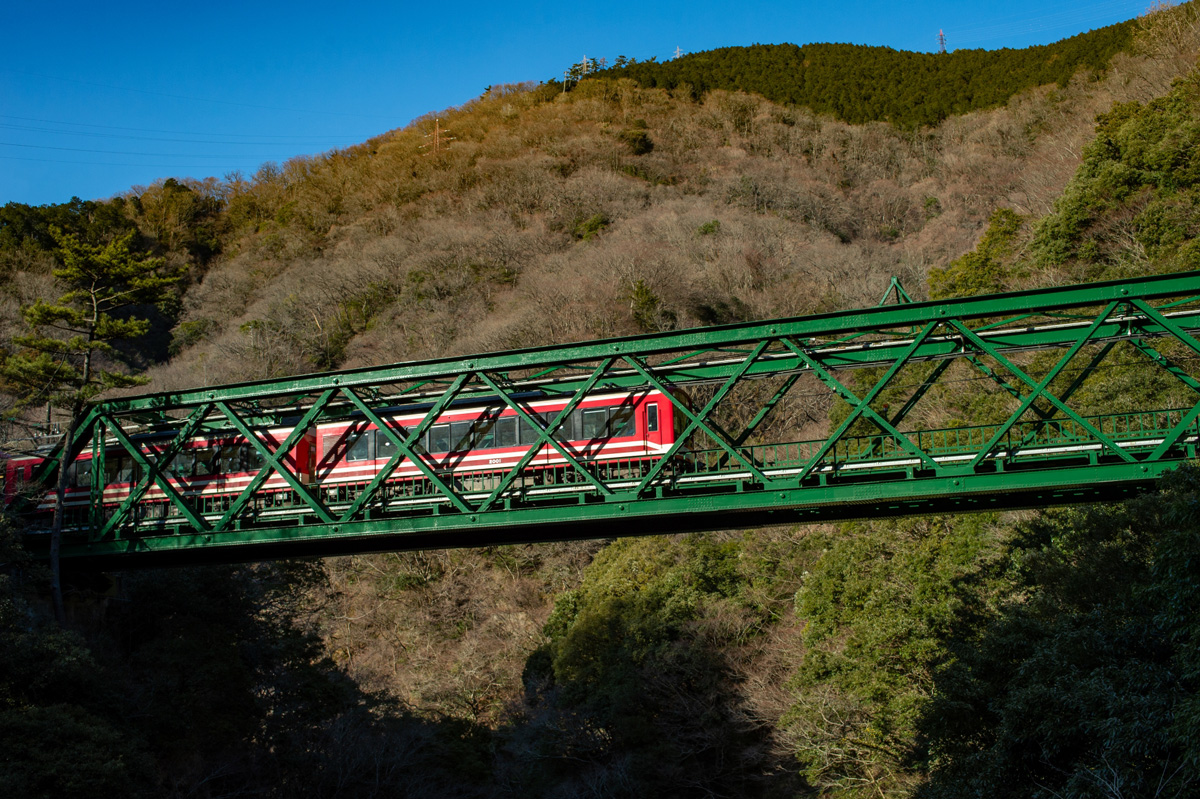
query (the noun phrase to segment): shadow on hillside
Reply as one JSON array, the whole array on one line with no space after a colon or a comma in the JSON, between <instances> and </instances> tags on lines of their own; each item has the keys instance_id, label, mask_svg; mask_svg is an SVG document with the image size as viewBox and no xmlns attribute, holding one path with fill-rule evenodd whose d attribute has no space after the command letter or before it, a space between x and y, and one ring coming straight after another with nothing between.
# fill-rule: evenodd
<instances>
[{"instance_id":1,"label":"shadow on hillside","mask_svg":"<svg viewBox=\"0 0 1200 799\"><path fill-rule=\"evenodd\" d=\"M971 608L955 628L963 635L947 642L948 664L937 675L933 699L920 722L924 763L931 768L929 782L914 794L919 799L988 795L1000 799L1101 796L1191 797L1200 781L1196 760L1196 732L1200 725L1200 704L1196 700L1196 637L1200 629L1200 581L1196 580L1200 550L1200 468L1185 467L1163 478L1160 491L1121 504L1047 512L1018 528L1007 565L1010 588L996 602Z\"/></svg>"},{"instance_id":2,"label":"shadow on hillside","mask_svg":"<svg viewBox=\"0 0 1200 799\"><path fill-rule=\"evenodd\" d=\"M488 733L457 721L421 719L396 702L361 690L324 657L320 640L295 622L306 584L323 578L321 563L284 563L241 567L208 567L122 574L116 594L92 606L107 605L103 614L76 617L77 630L63 631L35 610L37 569L11 570L0 577L0 741L5 767L0 772L0 795L34 797L154 796L159 797L432 797L489 795Z\"/></svg>"}]
</instances>

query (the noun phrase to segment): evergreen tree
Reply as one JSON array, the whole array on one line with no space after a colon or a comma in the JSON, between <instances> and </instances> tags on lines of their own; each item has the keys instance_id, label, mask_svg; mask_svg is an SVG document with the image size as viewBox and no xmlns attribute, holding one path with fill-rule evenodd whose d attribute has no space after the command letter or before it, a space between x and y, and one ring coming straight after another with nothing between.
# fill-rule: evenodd
<instances>
[{"instance_id":1,"label":"evergreen tree","mask_svg":"<svg viewBox=\"0 0 1200 799\"><path fill-rule=\"evenodd\" d=\"M107 390L144 384L147 379L104 368L114 358L116 342L138 339L149 331L149 321L135 314L136 307L162 303L180 275L166 269L164 258L140 257L131 250L134 231L115 237L104 244L90 244L56 227L52 231L61 265L52 274L65 290L55 302L38 301L21 309L29 332L12 339L21 350L7 358L2 373L10 391L18 397L18 409L44 403L66 410L71 416L62 444L50 552L55 612L61 622L63 613L58 556L63 522L63 502L68 476L69 451L78 423L90 401Z\"/></svg>"}]
</instances>

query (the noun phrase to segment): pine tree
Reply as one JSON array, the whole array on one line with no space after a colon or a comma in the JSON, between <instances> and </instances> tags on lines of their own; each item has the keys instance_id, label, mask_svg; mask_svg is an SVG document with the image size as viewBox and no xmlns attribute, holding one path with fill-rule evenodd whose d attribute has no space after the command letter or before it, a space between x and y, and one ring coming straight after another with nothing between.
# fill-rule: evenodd
<instances>
[{"instance_id":1,"label":"pine tree","mask_svg":"<svg viewBox=\"0 0 1200 799\"><path fill-rule=\"evenodd\" d=\"M149 332L149 320L130 313L135 307L161 304L180 277L160 258L140 257L130 249L135 231L117 236L103 245L90 244L56 227L52 229L61 266L52 273L65 292L53 303L40 300L21 309L28 333L12 338L19 351L6 360L1 372L9 390L18 398L18 409L45 403L67 411L71 416L62 443L50 551L55 613L61 622L63 618L59 555L63 522L63 503L69 467L69 448L86 407L99 395L108 390L144 384L148 380L102 367L114 358L114 343L136 339Z\"/></svg>"}]
</instances>

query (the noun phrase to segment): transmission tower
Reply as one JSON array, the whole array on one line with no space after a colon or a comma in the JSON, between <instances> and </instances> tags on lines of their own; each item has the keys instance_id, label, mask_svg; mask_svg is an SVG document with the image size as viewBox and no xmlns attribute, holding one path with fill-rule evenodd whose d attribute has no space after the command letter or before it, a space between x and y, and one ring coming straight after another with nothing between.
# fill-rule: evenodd
<instances>
[{"instance_id":1,"label":"transmission tower","mask_svg":"<svg viewBox=\"0 0 1200 799\"><path fill-rule=\"evenodd\" d=\"M680 58L684 54L681 48L678 45L675 49L673 58L676 59Z\"/></svg>"},{"instance_id":2,"label":"transmission tower","mask_svg":"<svg viewBox=\"0 0 1200 799\"><path fill-rule=\"evenodd\" d=\"M938 34L939 54L946 54L946 38L943 30L940 29Z\"/></svg>"},{"instance_id":3,"label":"transmission tower","mask_svg":"<svg viewBox=\"0 0 1200 799\"><path fill-rule=\"evenodd\" d=\"M431 133L425 134L425 138L432 139L432 152L439 153L443 146L443 142L448 143L456 138L445 134L451 132L440 128L440 118L435 118L435 125L434 129ZM431 145L420 145L423 150Z\"/></svg>"}]
</instances>

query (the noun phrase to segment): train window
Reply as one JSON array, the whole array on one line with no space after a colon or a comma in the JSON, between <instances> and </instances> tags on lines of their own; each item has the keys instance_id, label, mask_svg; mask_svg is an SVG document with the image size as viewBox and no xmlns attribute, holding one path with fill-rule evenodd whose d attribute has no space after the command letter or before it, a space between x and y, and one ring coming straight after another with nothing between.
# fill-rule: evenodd
<instances>
[{"instance_id":1,"label":"train window","mask_svg":"<svg viewBox=\"0 0 1200 799\"><path fill-rule=\"evenodd\" d=\"M658 431L658 407L657 403L651 403L647 405L646 413L647 423L647 432L654 432Z\"/></svg>"},{"instance_id":2,"label":"train window","mask_svg":"<svg viewBox=\"0 0 1200 799\"><path fill-rule=\"evenodd\" d=\"M490 449L495 448L495 427L496 419L484 416L475 422L472 443L472 449Z\"/></svg>"},{"instance_id":3,"label":"train window","mask_svg":"<svg viewBox=\"0 0 1200 799\"><path fill-rule=\"evenodd\" d=\"M371 447L373 436L364 431L356 434L351 434L346 452L346 460L349 462L357 462L371 459Z\"/></svg>"},{"instance_id":4,"label":"train window","mask_svg":"<svg viewBox=\"0 0 1200 799\"><path fill-rule=\"evenodd\" d=\"M607 434L608 410L604 408L588 409L582 411L582 430L581 439L588 440L605 437Z\"/></svg>"},{"instance_id":5,"label":"train window","mask_svg":"<svg viewBox=\"0 0 1200 799\"><path fill-rule=\"evenodd\" d=\"M218 454L218 467L221 473L227 474L245 471L242 454L243 450L242 446L231 444L226 444L219 447Z\"/></svg>"},{"instance_id":6,"label":"train window","mask_svg":"<svg viewBox=\"0 0 1200 799\"><path fill-rule=\"evenodd\" d=\"M242 454L242 471L259 471L265 464L267 458L249 443L241 446Z\"/></svg>"},{"instance_id":7,"label":"train window","mask_svg":"<svg viewBox=\"0 0 1200 799\"><path fill-rule=\"evenodd\" d=\"M610 422L611 435L615 437L620 437L631 436L635 434L634 415L634 408L630 405L624 405L613 409Z\"/></svg>"},{"instance_id":8,"label":"train window","mask_svg":"<svg viewBox=\"0 0 1200 799\"><path fill-rule=\"evenodd\" d=\"M105 484L127 483L132 481L134 461L129 456L112 453L107 453L105 459Z\"/></svg>"},{"instance_id":9,"label":"train window","mask_svg":"<svg viewBox=\"0 0 1200 799\"><path fill-rule=\"evenodd\" d=\"M390 459L395 453L397 449L396 445L382 429L375 432L375 455L376 459ZM399 435L404 435L402 431Z\"/></svg>"},{"instance_id":10,"label":"train window","mask_svg":"<svg viewBox=\"0 0 1200 799\"><path fill-rule=\"evenodd\" d=\"M194 450L194 463L193 472L196 477L205 477L217 474L219 466L218 451L216 447L207 447Z\"/></svg>"},{"instance_id":11,"label":"train window","mask_svg":"<svg viewBox=\"0 0 1200 799\"><path fill-rule=\"evenodd\" d=\"M445 453L450 451L450 424L433 425L429 431L428 437L429 443L427 448L430 453Z\"/></svg>"},{"instance_id":12,"label":"train window","mask_svg":"<svg viewBox=\"0 0 1200 799\"><path fill-rule=\"evenodd\" d=\"M192 469L194 458L192 451L184 451L177 454L172 460L167 468L174 476L182 478L190 477L192 473Z\"/></svg>"},{"instance_id":13,"label":"train window","mask_svg":"<svg viewBox=\"0 0 1200 799\"><path fill-rule=\"evenodd\" d=\"M449 451L456 452L468 451L471 447L471 439L473 423L468 421L464 422L453 422L450 426L450 434L451 446Z\"/></svg>"},{"instance_id":14,"label":"train window","mask_svg":"<svg viewBox=\"0 0 1200 799\"><path fill-rule=\"evenodd\" d=\"M553 436L555 440L562 442L572 440L576 437L574 433L579 412L575 412L565 420ZM540 414L544 426L548 428L553 422L558 415L559 411L550 411Z\"/></svg>"},{"instance_id":15,"label":"train window","mask_svg":"<svg viewBox=\"0 0 1200 799\"><path fill-rule=\"evenodd\" d=\"M91 480L92 462L89 460L77 461L70 466L68 470L68 475L69 485L81 488L87 488L91 486Z\"/></svg>"},{"instance_id":16,"label":"train window","mask_svg":"<svg viewBox=\"0 0 1200 799\"><path fill-rule=\"evenodd\" d=\"M533 445L539 441L538 434L532 425L523 418L518 419L519 435L519 443L523 445Z\"/></svg>"},{"instance_id":17,"label":"train window","mask_svg":"<svg viewBox=\"0 0 1200 799\"><path fill-rule=\"evenodd\" d=\"M496 420L494 427L495 446L500 448L513 447L518 446L517 427L517 417L505 417Z\"/></svg>"},{"instance_id":18,"label":"train window","mask_svg":"<svg viewBox=\"0 0 1200 799\"><path fill-rule=\"evenodd\" d=\"M322 436L322 462L330 466L337 461L339 457L337 453L338 443L341 437L336 434L331 434Z\"/></svg>"}]
</instances>

